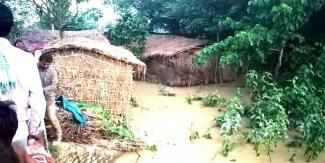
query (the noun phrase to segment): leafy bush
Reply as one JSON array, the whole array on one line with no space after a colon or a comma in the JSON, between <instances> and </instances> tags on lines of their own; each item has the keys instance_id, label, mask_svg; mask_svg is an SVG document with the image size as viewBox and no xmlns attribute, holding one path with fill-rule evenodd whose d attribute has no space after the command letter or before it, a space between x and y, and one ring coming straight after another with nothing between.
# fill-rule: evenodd
<instances>
[{"instance_id":1,"label":"leafy bush","mask_svg":"<svg viewBox=\"0 0 325 163\"><path fill-rule=\"evenodd\" d=\"M289 84L285 90L285 96L283 102L287 107L288 116L292 127L298 127L300 141L306 144L305 154L308 160L315 159L319 154L319 153L325 149L325 115L324 117L325 109L325 94L324 89L318 89L323 87L321 82L324 77L316 75L317 73L321 73L322 69L316 68L310 65L308 66L303 65L298 71L291 81L290 79Z\"/></svg>"},{"instance_id":2,"label":"leafy bush","mask_svg":"<svg viewBox=\"0 0 325 163\"><path fill-rule=\"evenodd\" d=\"M281 104L281 101L283 97L283 90L277 86L277 84L273 81L271 73L265 73L261 74L261 75L254 71L250 71L247 75L247 78L246 82L252 93L253 100L251 104L248 108L248 114L250 118L252 129L248 135L247 140L255 144L255 150L259 156L260 149L264 148L269 156L271 151L277 144L278 140L282 140L287 138L287 132L288 118L284 108Z\"/></svg>"},{"instance_id":3,"label":"leafy bush","mask_svg":"<svg viewBox=\"0 0 325 163\"><path fill-rule=\"evenodd\" d=\"M191 96L187 96L186 98L186 102L187 100L188 104L192 104L192 101L199 101L203 99L203 97L195 95Z\"/></svg>"},{"instance_id":4,"label":"leafy bush","mask_svg":"<svg viewBox=\"0 0 325 163\"><path fill-rule=\"evenodd\" d=\"M306 143L306 147L305 154L307 157L308 161L315 159L320 153L320 152L324 151L325 145L325 118L324 116L320 116L320 114L311 114L306 117L306 122L301 125L300 130L300 135L302 139Z\"/></svg>"},{"instance_id":5,"label":"leafy bush","mask_svg":"<svg viewBox=\"0 0 325 163\"><path fill-rule=\"evenodd\" d=\"M113 136L117 136L125 140L132 140L134 139L134 135L133 134L129 128L128 124L125 122L114 122L113 124L112 122L112 127L111 127L106 131L108 131L107 134Z\"/></svg>"},{"instance_id":6,"label":"leafy bush","mask_svg":"<svg viewBox=\"0 0 325 163\"><path fill-rule=\"evenodd\" d=\"M287 109L288 115L291 123L291 127L296 127L303 123L304 123L306 117L310 114L319 113L324 105L322 98L321 100L322 94L317 88L313 81L313 77L315 73L310 66L302 66L298 71L297 75L293 77L293 79L289 81L289 85L285 88L283 102Z\"/></svg>"},{"instance_id":7,"label":"leafy bush","mask_svg":"<svg viewBox=\"0 0 325 163\"><path fill-rule=\"evenodd\" d=\"M231 99L227 104L227 109L225 113L215 119L217 124L221 127L221 135L223 136L224 140L222 147L222 152L226 157L231 150L233 145L231 139L235 132L237 132L240 126L241 118L244 112L244 108L240 100L240 92L238 88L236 96Z\"/></svg>"},{"instance_id":8,"label":"leafy bush","mask_svg":"<svg viewBox=\"0 0 325 163\"><path fill-rule=\"evenodd\" d=\"M226 99L219 94L218 94L217 90L216 92L210 93L209 95L202 99L202 103L206 106L210 107L214 107L218 105L225 105L226 103Z\"/></svg>"},{"instance_id":9,"label":"leafy bush","mask_svg":"<svg viewBox=\"0 0 325 163\"><path fill-rule=\"evenodd\" d=\"M100 117L102 123L105 129L101 134L105 136L112 136L119 137L126 140L132 140L134 139L134 135L133 134L129 128L127 123L125 122L118 121L114 121L111 117L109 113L105 108L98 104L94 104L82 102L77 102L78 106L81 107L85 108Z\"/></svg>"}]
</instances>

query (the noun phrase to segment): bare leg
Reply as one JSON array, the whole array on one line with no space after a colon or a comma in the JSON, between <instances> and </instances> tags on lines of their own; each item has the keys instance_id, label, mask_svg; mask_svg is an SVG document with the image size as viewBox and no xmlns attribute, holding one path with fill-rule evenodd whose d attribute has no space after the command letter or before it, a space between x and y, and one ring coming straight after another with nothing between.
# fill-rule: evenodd
<instances>
[{"instance_id":1,"label":"bare leg","mask_svg":"<svg viewBox=\"0 0 325 163\"><path fill-rule=\"evenodd\" d=\"M47 106L47 112L49 120L52 126L53 129L54 127L54 131L55 130L58 137L58 141L61 141L62 135L62 131L61 126L56 116L56 112L57 106L56 108L55 104L51 104L53 105Z\"/></svg>"}]
</instances>

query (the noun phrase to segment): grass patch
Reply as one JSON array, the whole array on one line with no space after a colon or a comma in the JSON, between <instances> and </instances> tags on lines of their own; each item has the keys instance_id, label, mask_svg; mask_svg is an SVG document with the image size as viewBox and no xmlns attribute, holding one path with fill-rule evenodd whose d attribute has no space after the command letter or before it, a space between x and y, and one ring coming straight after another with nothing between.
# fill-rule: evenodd
<instances>
[{"instance_id":1,"label":"grass patch","mask_svg":"<svg viewBox=\"0 0 325 163\"><path fill-rule=\"evenodd\" d=\"M56 160L60 157L60 153L59 150L60 152L60 147L55 145L49 144L48 147L49 147L49 151L54 160Z\"/></svg>"},{"instance_id":2,"label":"grass patch","mask_svg":"<svg viewBox=\"0 0 325 163\"><path fill-rule=\"evenodd\" d=\"M107 109L98 104L94 104L82 102L77 102L77 103L80 108L84 108L89 111L90 111L100 117L101 121L100 123L104 126L104 131L101 132L102 135L108 137L117 137L121 138L125 140L134 140L134 135L131 131L127 123L123 121L114 121L111 117Z\"/></svg>"}]
</instances>

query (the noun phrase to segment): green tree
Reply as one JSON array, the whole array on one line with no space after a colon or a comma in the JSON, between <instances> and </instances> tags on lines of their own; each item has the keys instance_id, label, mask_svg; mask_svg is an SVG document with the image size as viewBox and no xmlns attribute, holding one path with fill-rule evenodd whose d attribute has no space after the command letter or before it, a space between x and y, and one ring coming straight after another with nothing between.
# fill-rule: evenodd
<instances>
[{"instance_id":1,"label":"green tree","mask_svg":"<svg viewBox=\"0 0 325 163\"><path fill-rule=\"evenodd\" d=\"M100 9L96 8L91 8L84 11L81 11L78 15L67 27L68 30L84 30L95 29L98 27L98 23L99 19L103 17L103 13Z\"/></svg>"},{"instance_id":2,"label":"green tree","mask_svg":"<svg viewBox=\"0 0 325 163\"><path fill-rule=\"evenodd\" d=\"M308 39L308 35L304 36L300 33L301 28L306 24L312 15L320 10L324 6L325 0L303 0L299 1L283 0L274 1L270 0L250 0L247 4L247 9L242 11L242 17L234 16L228 16L223 20L219 20L216 28L225 29L231 29L235 32L228 37L202 50L193 60L197 63L202 64L206 63L209 56L219 56L221 64L230 64L235 66L244 73L248 72L247 77L247 85L252 94L252 102L247 109L248 116L252 124L252 129L249 134L248 139L254 144L258 153L263 147L269 154L276 145L277 141L285 139L287 134L287 127L299 128L299 132L300 141L306 143L306 155L308 160L313 159L322 151L325 149L324 118L325 104L324 97L324 84L319 84L324 81L324 68L320 63L324 54L324 44L311 41Z\"/></svg>"},{"instance_id":3,"label":"green tree","mask_svg":"<svg viewBox=\"0 0 325 163\"><path fill-rule=\"evenodd\" d=\"M37 12L40 17L42 25L48 26L50 24L52 29L56 29L60 30L60 37L63 38L63 31L73 22L74 22L77 17L79 12L79 8L78 5L79 3L89 1L87 0L62 0L58 1L54 0L43 0L39 1L35 0L25 0L25 1L33 4L36 8ZM71 7L73 3L76 4L76 8L74 12L71 11Z\"/></svg>"},{"instance_id":4,"label":"green tree","mask_svg":"<svg viewBox=\"0 0 325 163\"><path fill-rule=\"evenodd\" d=\"M138 14L134 14L128 13L127 14L123 14L122 16L117 22L116 26L115 26L110 34L111 40L113 44L120 45L124 46L131 50L139 58L143 48L144 48L146 37L148 33L147 24Z\"/></svg>"},{"instance_id":5,"label":"green tree","mask_svg":"<svg viewBox=\"0 0 325 163\"><path fill-rule=\"evenodd\" d=\"M9 36L9 39L14 42L21 34L24 27L29 25L28 23L32 17L33 12L31 12L30 4L25 2L25 0L2 0L0 3L3 3L9 6L11 9L13 13L14 19L14 23L11 32Z\"/></svg>"},{"instance_id":6,"label":"green tree","mask_svg":"<svg viewBox=\"0 0 325 163\"><path fill-rule=\"evenodd\" d=\"M241 15L241 12L247 4L247 0L199 0L151 0L141 1L119 0L108 1L115 6L116 10L122 13L126 13L130 11L135 11L143 18L149 22L149 32L155 32L159 30L173 34L182 35L190 37L203 37L211 39L216 39L225 37L230 31L226 30L225 34L221 33L219 28L215 28L214 25L221 19L227 16L237 16Z\"/></svg>"},{"instance_id":7,"label":"green tree","mask_svg":"<svg viewBox=\"0 0 325 163\"><path fill-rule=\"evenodd\" d=\"M225 26L231 26L238 27L234 35L227 38L219 43L218 42L205 49L199 54L195 60L196 62L201 63L208 55L221 55L221 62L224 64L232 64L239 68L246 68L243 66L247 66L245 71L252 68L255 69L266 70L272 72L277 76L283 64L283 58L287 57L285 52L286 48L290 48L295 42L304 42L304 37L298 33L299 29L307 22L311 14L318 11L324 2L320 0L314 1L310 1L306 0L298 1L282 0L278 1L262 0L252 0L248 2L247 12L242 14L243 16L241 20L237 21L231 17L227 17L225 20L219 21L218 25L221 29Z\"/></svg>"}]
</instances>

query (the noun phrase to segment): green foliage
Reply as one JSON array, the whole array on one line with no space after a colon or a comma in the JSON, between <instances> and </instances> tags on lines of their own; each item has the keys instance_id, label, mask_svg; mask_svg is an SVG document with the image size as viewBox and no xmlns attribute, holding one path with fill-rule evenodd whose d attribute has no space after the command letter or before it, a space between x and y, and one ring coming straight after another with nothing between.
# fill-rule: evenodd
<instances>
[{"instance_id":1,"label":"green foliage","mask_svg":"<svg viewBox=\"0 0 325 163\"><path fill-rule=\"evenodd\" d=\"M211 93L207 96L202 99L202 103L206 106L210 107L214 107L220 105L225 105L226 103L226 99L223 97L216 91L217 92L213 92Z\"/></svg>"},{"instance_id":2,"label":"green foliage","mask_svg":"<svg viewBox=\"0 0 325 163\"><path fill-rule=\"evenodd\" d=\"M325 147L325 116L320 116L320 114L314 113L316 114L311 114L306 117L305 123L303 123L300 129L301 133L300 133L303 140L306 142L307 146L305 151L305 155L307 156L308 161L315 159L320 153L320 152L324 151Z\"/></svg>"},{"instance_id":3,"label":"green foliage","mask_svg":"<svg viewBox=\"0 0 325 163\"><path fill-rule=\"evenodd\" d=\"M228 27L222 29L213 26L219 23L217 21L227 16L233 16L240 15L240 11L243 9L247 2L247 0L233 1L223 0L220 2L216 3L215 0L204 0L206 1L198 0L149 0L143 1L121 0L111 0L110 2L115 6L116 10L120 13L136 13L140 14L143 18L149 22L149 28L150 32L156 32L169 33L188 36L193 37L204 37L214 39L224 36L220 34L221 29L222 30L228 31Z\"/></svg>"},{"instance_id":4,"label":"green foliage","mask_svg":"<svg viewBox=\"0 0 325 163\"><path fill-rule=\"evenodd\" d=\"M308 160L315 159L325 148L325 135L324 137L325 129L324 127L325 123L325 103L324 99L325 95L324 86L322 82L324 81L324 76L319 75L325 72L323 68L319 63L325 63L322 60L323 57L320 57L318 62L315 67L311 66L312 65L307 66L305 65L301 66L292 80L289 80L289 84L285 90L285 97L283 103L287 106L288 110L287 110L290 122L292 127L299 127L299 132L300 142L305 143L306 145L305 155L306 155Z\"/></svg>"},{"instance_id":5,"label":"green foliage","mask_svg":"<svg viewBox=\"0 0 325 163\"><path fill-rule=\"evenodd\" d=\"M287 106L288 110L288 114L292 127L296 127L305 121L305 119L309 114L320 113L324 105L320 90L318 90L314 83L312 79L315 73L311 67L306 66L302 66L298 72L297 76L293 77L293 79L289 81L290 85L285 88L285 97L283 103Z\"/></svg>"},{"instance_id":6,"label":"green foliage","mask_svg":"<svg viewBox=\"0 0 325 163\"><path fill-rule=\"evenodd\" d=\"M228 154L232 149L234 144L231 139L232 139L233 135L237 132L240 126L241 119L244 112L244 108L240 100L240 92L238 88L236 95L232 99L228 101L227 105L227 109L225 113L215 119L217 125L221 127L221 135L223 136L224 140L223 144L222 145L222 151L223 155L227 156Z\"/></svg>"},{"instance_id":7,"label":"green foliage","mask_svg":"<svg viewBox=\"0 0 325 163\"><path fill-rule=\"evenodd\" d=\"M16 41L16 39L20 37L24 28L25 27L31 25L27 23L32 20L31 19L33 13L31 12L30 11L30 4L25 2L25 0L7 0L3 1L0 1L0 3L4 3L5 5L9 6L12 11L13 11L14 23L8 39L12 42Z\"/></svg>"},{"instance_id":8,"label":"green foliage","mask_svg":"<svg viewBox=\"0 0 325 163\"><path fill-rule=\"evenodd\" d=\"M123 139L128 140L134 140L134 136L129 127L127 123L125 122L112 122L114 123L110 125L114 125L113 126L109 128L107 133L106 134L113 136L117 136Z\"/></svg>"},{"instance_id":9,"label":"green foliage","mask_svg":"<svg viewBox=\"0 0 325 163\"><path fill-rule=\"evenodd\" d=\"M134 136L130 129L129 128L128 124L125 122L118 121L114 121L111 117L109 113L105 108L98 104L94 104L82 102L77 102L77 103L80 108L84 108L94 113L98 116L99 116L103 125L105 129L102 134L105 136L110 136L122 138L122 139L132 141L130 140L134 140Z\"/></svg>"},{"instance_id":10,"label":"green foliage","mask_svg":"<svg viewBox=\"0 0 325 163\"><path fill-rule=\"evenodd\" d=\"M199 132L197 131L191 131L191 133L189 139L192 140L199 139L200 137Z\"/></svg>"},{"instance_id":11,"label":"green foliage","mask_svg":"<svg viewBox=\"0 0 325 163\"><path fill-rule=\"evenodd\" d=\"M211 131L209 130L205 132L202 136L203 137L207 139L212 139Z\"/></svg>"},{"instance_id":12,"label":"green foliage","mask_svg":"<svg viewBox=\"0 0 325 163\"><path fill-rule=\"evenodd\" d=\"M38 23L39 26L47 29L51 29L53 24L54 28L61 31L64 31L70 24L75 22L78 15L78 8L80 3L82 2L86 2L89 0L71 0L49 1L43 1L27 0L23 0L25 4L26 3L31 3L35 8L40 20ZM76 11L71 9L74 3L76 8L77 7Z\"/></svg>"},{"instance_id":13,"label":"green foliage","mask_svg":"<svg viewBox=\"0 0 325 163\"><path fill-rule=\"evenodd\" d=\"M78 14L76 18L72 20L67 27L68 30L84 30L95 29L98 27L98 23L99 19L103 17L103 13L100 9L96 8L91 8L84 11L82 11Z\"/></svg>"},{"instance_id":14,"label":"green foliage","mask_svg":"<svg viewBox=\"0 0 325 163\"><path fill-rule=\"evenodd\" d=\"M49 149L48 149L51 155L54 159L55 160L59 158L60 154L60 147L55 145L49 144Z\"/></svg>"},{"instance_id":15,"label":"green foliage","mask_svg":"<svg viewBox=\"0 0 325 163\"><path fill-rule=\"evenodd\" d=\"M150 145L152 146L148 146L147 149L153 152L157 152L158 150L157 146L155 145Z\"/></svg>"},{"instance_id":16,"label":"green foliage","mask_svg":"<svg viewBox=\"0 0 325 163\"><path fill-rule=\"evenodd\" d=\"M146 37L148 34L148 29L147 24L138 14L134 14L128 13L127 14L123 14L121 18L118 20L116 25L113 29L111 34L110 35L112 43L116 45L121 45L126 47L132 51L138 58L141 58L140 54L141 54L143 49L145 45Z\"/></svg>"},{"instance_id":17,"label":"green foliage","mask_svg":"<svg viewBox=\"0 0 325 163\"><path fill-rule=\"evenodd\" d=\"M217 3L213 0L174 0L159 0L137 1L123 0L114 2L119 7L119 11L127 13L130 11L137 14L149 22L149 30L194 37L209 38L214 43L206 47L193 57L193 61L198 64L207 64L212 62L211 58L218 58L217 64L225 65L229 64L234 66L240 72L246 74L246 84L251 93L251 104L246 107L245 114L249 119L252 129L249 133L247 139L254 143L257 153L264 149L269 155L279 140L284 140L287 136L288 127L298 129L300 141L306 148L306 155L308 159L314 159L324 148L324 141L323 132L325 109L325 63L324 44L312 41L307 34L301 35L302 27L308 23L311 15L319 11L324 4L325 0L279 0L275 1L269 0L241 0L237 1L221 0ZM226 155L232 148L231 135L238 127L240 117L244 114L234 109L228 109L219 119L219 125L224 124L224 139L223 150ZM215 95L201 99L209 106L215 106L225 102L221 96ZM186 98L188 103L200 98L190 96Z\"/></svg>"},{"instance_id":18,"label":"green foliage","mask_svg":"<svg viewBox=\"0 0 325 163\"><path fill-rule=\"evenodd\" d=\"M191 96L187 96L186 98L186 102L187 100L188 104L192 104L192 101L199 101L203 99L203 97L195 95Z\"/></svg>"},{"instance_id":19,"label":"green foliage","mask_svg":"<svg viewBox=\"0 0 325 163\"><path fill-rule=\"evenodd\" d=\"M205 64L210 55L221 56L220 64L230 64L235 66L239 69L243 69L245 72L250 69L261 71L275 72L277 76L284 61L288 62L289 66L291 61L287 60L289 56L285 50L289 43L291 48L295 47L297 43L302 43L305 39L300 35L298 33L299 29L307 22L309 17L313 12L318 11L320 6L324 5L324 0L312 1L313 0L291 1L283 0L277 1L249 0L246 12L240 20L238 17L229 16L219 21L219 27L227 27L237 30L233 35L202 50L193 60L195 62L199 64Z\"/></svg>"},{"instance_id":20,"label":"green foliage","mask_svg":"<svg viewBox=\"0 0 325 163\"><path fill-rule=\"evenodd\" d=\"M283 90L274 82L270 73L259 74L254 71L250 71L247 75L247 79L246 81L247 85L250 89L253 95L252 102L250 106L249 105L248 115L250 118L252 129L249 134L247 138L250 142L254 143L256 152L259 156L260 149L265 149L265 150L269 156L274 147L276 147L278 140L283 140L287 138L287 134L288 118L285 110L281 103L283 96Z\"/></svg>"}]
</instances>

